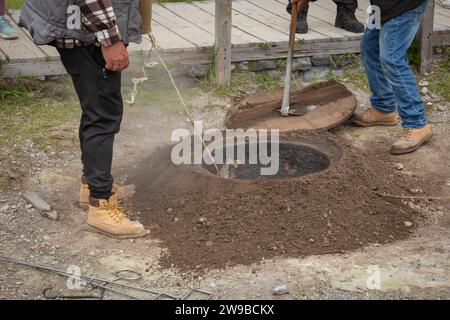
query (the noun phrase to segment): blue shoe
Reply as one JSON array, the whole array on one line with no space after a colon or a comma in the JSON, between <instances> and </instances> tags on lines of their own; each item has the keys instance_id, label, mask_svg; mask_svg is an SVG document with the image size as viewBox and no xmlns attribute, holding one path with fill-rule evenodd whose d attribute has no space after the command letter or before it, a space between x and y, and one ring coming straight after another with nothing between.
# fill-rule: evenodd
<instances>
[{"instance_id":1,"label":"blue shoe","mask_svg":"<svg viewBox=\"0 0 450 320\"><path fill-rule=\"evenodd\" d=\"M18 38L18 34L15 28L12 27L10 23L6 18L5 16L0 16L0 38L7 39L16 39Z\"/></svg>"}]
</instances>

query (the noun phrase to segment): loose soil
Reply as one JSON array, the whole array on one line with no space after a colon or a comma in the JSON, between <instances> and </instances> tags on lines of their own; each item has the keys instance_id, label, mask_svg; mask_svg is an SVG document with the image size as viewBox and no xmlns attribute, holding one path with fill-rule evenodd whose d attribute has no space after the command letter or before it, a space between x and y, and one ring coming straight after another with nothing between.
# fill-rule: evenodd
<instances>
[{"instance_id":1,"label":"loose soil","mask_svg":"<svg viewBox=\"0 0 450 320\"><path fill-rule=\"evenodd\" d=\"M310 255L337 253L358 248L371 243L383 244L408 237L421 219L419 215L397 200L391 200L378 196L377 192L397 194L411 194L407 186L421 187L427 185L427 190L431 190L433 186L414 177L401 175L388 160L388 155L374 151L361 152L327 132L319 131L282 133L281 141L287 143L301 143L313 146L326 154L331 161L327 170L301 177L291 177L283 179L228 180L213 175L201 167L173 165L170 159L171 146L162 148L139 164L128 182L135 183L137 192L128 204L151 231L151 237L161 241L161 246L167 250L161 261L162 266L175 267L183 270L219 268L239 264L249 264L276 257L300 257ZM404 227L407 221L413 224L409 227Z\"/></svg>"}]
</instances>

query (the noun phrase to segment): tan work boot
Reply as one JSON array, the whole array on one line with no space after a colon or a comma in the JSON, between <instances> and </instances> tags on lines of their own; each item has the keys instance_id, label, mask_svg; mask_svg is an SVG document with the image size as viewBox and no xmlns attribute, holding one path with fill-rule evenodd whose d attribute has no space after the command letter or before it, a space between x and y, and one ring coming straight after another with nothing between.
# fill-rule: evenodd
<instances>
[{"instance_id":1,"label":"tan work boot","mask_svg":"<svg viewBox=\"0 0 450 320\"><path fill-rule=\"evenodd\" d=\"M401 138L395 142L392 146L390 150L391 154L398 155L410 153L415 151L418 149L425 143L431 139L433 134L430 127L427 125L423 127L416 129L404 129Z\"/></svg>"},{"instance_id":2,"label":"tan work boot","mask_svg":"<svg viewBox=\"0 0 450 320\"><path fill-rule=\"evenodd\" d=\"M397 126L399 117L396 112L387 113L383 113L373 108L371 108L366 111L360 114L356 114L352 117L352 121L356 124L363 127L378 126Z\"/></svg>"},{"instance_id":3,"label":"tan work boot","mask_svg":"<svg viewBox=\"0 0 450 320\"><path fill-rule=\"evenodd\" d=\"M136 221L129 220L124 211L123 207L117 202L117 196L113 194L109 200L98 199L90 198L90 203L87 221L86 222L86 230L102 234L111 237L121 239L141 238L149 234L149 231L145 230L142 224Z\"/></svg>"},{"instance_id":4,"label":"tan work boot","mask_svg":"<svg viewBox=\"0 0 450 320\"><path fill-rule=\"evenodd\" d=\"M89 207L90 190L85 177L83 176L81 179L80 194L80 198L78 204L79 207L85 210L87 210ZM118 200L125 200L132 197L135 192L135 186L131 185L121 186L114 184L112 188L112 193L116 194Z\"/></svg>"}]
</instances>

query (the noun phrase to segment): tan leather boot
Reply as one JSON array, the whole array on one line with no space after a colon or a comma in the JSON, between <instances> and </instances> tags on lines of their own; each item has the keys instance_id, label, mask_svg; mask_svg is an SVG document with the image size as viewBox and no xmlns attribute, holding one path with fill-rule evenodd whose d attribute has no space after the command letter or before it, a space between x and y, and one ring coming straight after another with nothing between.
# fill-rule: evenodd
<instances>
[{"instance_id":1,"label":"tan leather boot","mask_svg":"<svg viewBox=\"0 0 450 320\"><path fill-rule=\"evenodd\" d=\"M373 108L371 108L366 111L362 113L356 114L352 117L352 121L356 124L363 127L378 126L396 126L398 123L399 116L395 112L387 113L383 113Z\"/></svg>"},{"instance_id":2,"label":"tan leather boot","mask_svg":"<svg viewBox=\"0 0 450 320\"><path fill-rule=\"evenodd\" d=\"M135 191L135 185L129 185L121 186L114 184L111 192L116 194L119 201L124 200L130 198L134 195ZM80 198L78 204L79 207L85 210L87 210L89 207L90 190L85 177L84 176L81 178L80 193Z\"/></svg>"},{"instance_id":3,"label":"tan leather boot","mask_svg":"<svg viewBox=\"0 0 450 320\"><path fill-rule=\"evenodd\" d=\"M423 127L416 129L404 129L401 138L395 142L392 146L390 150L391 154L398 155L410 153L415 151L418 149L425 143L431 139L433 134L430 127L427 125Z\"/></svg>"},{"instance_id":4,"label":"tan leather boot","mask_svg":"<svg viewBox=\"0 0 450 320\"><path fill-rule=\"evenodd\" d=\"M145 229L141 223L129 220L124 211L123 207L117 202L117 196L113 194L109 200L98 199L90 198L90 203L87 221L86 222L86 229L89 231L99 233L111 237L121 239L141 238L149 234L149 231Z\"/></svg>"}]
</instances>

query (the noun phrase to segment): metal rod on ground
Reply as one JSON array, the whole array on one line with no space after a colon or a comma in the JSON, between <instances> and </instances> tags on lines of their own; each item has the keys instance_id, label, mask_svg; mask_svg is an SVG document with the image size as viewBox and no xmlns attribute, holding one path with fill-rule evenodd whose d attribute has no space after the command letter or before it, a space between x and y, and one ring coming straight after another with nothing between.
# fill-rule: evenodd
<instances>
[{"instance_id":1,"label":"metal rod on ground","mask_svg":"<svg viewBox=\"0 0 450 320\"><path fill-rule=\"evenodd\" d=\"M418 196L398 195L394 195L376 192L377 195L381 197L397 199L417 200L450 200L450 196Z\"/></svg>"},{"instance_id":2,"label":"metal rod on ground","mask_svg":"<svg viewBox=\"0 0 450 320\"><path fill-rule=\"evenodd\" d=\"M141 298L130 295L118 290L108 287L107 285L119 286L123 288L130 289L143 292L148 293L159 296L163 295L172 299L178 300L179 298L168 294L164 294L152 290L130 285L114 282L107 280L99 278L80 275L80 279L84 280L89 283L96 287L100 287L101 288L132 299L141 300ZM0 256L0 261L4 261L33 268L47 271L59 274L66 277L70 277L74 276L73 274L59 269L38 265L33 264L7 257ZM93 282L97 281L101 283Z\"/></svg>"}]
</instances>

